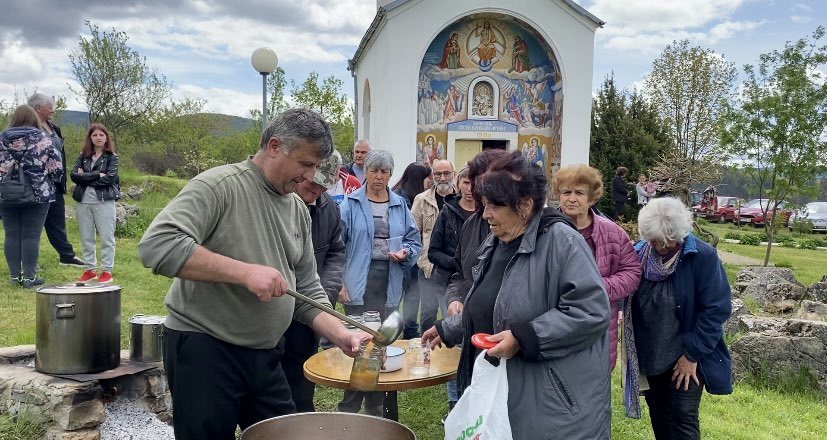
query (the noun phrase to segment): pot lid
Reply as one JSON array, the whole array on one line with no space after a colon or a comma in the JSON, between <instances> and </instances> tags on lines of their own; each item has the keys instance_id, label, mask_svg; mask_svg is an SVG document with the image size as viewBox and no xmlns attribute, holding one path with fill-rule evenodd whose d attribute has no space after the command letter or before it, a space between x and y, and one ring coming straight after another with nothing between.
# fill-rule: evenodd
<instances>
[{"instance_id":1,"label":"pot lid","mask_svg":"<svg viewBox=\"0 0 827 440\"><path fill-rule=\"evenodd\" d=\"M42 287L36 290L37 293L48 294L59 294L63 295L70 294L84 294L105 293L119 291L122 289L119 285L115 285L96 283L88 283L77 282L60 285Z\"/></svg>"},{"instance_id":2,"label":"pot lid","mask_svg":"<svg viewBox=\"0 0 827 440\"><path fill-rule=\"evenodd\" d=\"M166 316L150 315L136 314L129 319L128 322L134 324L149 325L164 324L165 322Z\"/></svg>"}]
</instances>

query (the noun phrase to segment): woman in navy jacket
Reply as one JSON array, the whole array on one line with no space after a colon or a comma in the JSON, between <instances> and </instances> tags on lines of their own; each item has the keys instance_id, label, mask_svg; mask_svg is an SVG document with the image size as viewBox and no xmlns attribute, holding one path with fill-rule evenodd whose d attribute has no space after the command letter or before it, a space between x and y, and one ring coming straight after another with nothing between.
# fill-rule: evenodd
<instances>
[{"instance_id":1,"label":"woman in navy jacket","mask_svg":"<svg viewBox=\"0 0 827 440\"><path fill-rule=\"evenodd\" d=\"M645 378L649 389L644 393L649 409L654 434L657 439L700 439L699 406L704 385L710 394L728 394L732 392L731 365L730 355L723 341L723 324L731 313L731 291L725 272L714 248L692 235L692 214L681 201L673 198L660 198L653 200L640 211L638 225L641 241L634 246L644 269L640 287L627 303L625 310L624 339L629 367L627 371L627 415L639 417L637 394Z\"/></svg>"}]
</instances>

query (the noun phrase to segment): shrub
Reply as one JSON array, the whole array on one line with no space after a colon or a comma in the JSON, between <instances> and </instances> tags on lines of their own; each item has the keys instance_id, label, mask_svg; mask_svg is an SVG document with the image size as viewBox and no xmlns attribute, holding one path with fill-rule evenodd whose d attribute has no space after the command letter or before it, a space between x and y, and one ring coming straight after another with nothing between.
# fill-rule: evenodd
<instances>
[{"instance_id":1,"label":"shrub","mask_svg":"<svg viewBox=\"0 0 827 440\"><path fill-rule=\"evenodd\" d=\"M774 263L775 267L784 268L793 268L793 264L790 262L786 260L779 260Z\"/></svg>"},{"instance_id":2,"label":"shrub","mask_svg":"<svg viewBox=\"0 0 827 440\"><path fill-rule=\"evenodd\" d=\"M776 236L775 240L781 244L786 247L796 247L796 240L792 237L788 235L779 235L777 236Z\"/></svg>"},{"instance_id":3,"label":"shrub","mask_svg":"<svg viewBox=\"0 0 827 440\"><path fill-rule=\"evenodd\" d=\"M746 234L741 235L740 240L741 244L747 245L751 245L756 246L761 244L761 237L757 234L744 233Z\"/></svg>"},{"instance_id":4,"label":"shrub","mask_svg":"<svg viewBox=\"0 0 827 440\"><path fill-rule=\"evenodd\" d=\"M724 237L725 239L729 239L740 240L742 234L736 231L727 231Z\"/></svg>"},{"instance_id":5,"label":"shrub","mask_svg":"<svg viewBox=\"0 0 827 440\"><path fill-rule=\"evenodd\" d=\"M814 250L821 244L819 239L803 239L798 242L800 248L803 249L807 249Z\"/></svg>"}]
</instances>

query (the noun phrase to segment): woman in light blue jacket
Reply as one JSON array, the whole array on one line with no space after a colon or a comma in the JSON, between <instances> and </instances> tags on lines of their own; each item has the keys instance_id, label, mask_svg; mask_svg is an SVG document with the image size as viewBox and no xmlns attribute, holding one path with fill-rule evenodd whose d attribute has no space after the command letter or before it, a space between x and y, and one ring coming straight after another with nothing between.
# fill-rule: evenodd
<instances>
[{"instance_id":1,"label":"woman in light blue jacket","mask_svg":"<svg viewBox=\"0 0 827 440\"><path fill-rule=\"evenodd\" d=\"M382 320L399 306L403 294L402 284L404 271L416 264L422 248L419 234L410 211L404 199L389 189L388 182L393 172L394 162L390 152L382 150L372 150L365 159L366 179L363 187L346 196L340 207L342 226L342 238L346 247L347 258L344 275L344 286L338 297L347 314L361 314L367 311L379 311ZM346 391L343 400L339 405L339 411L358 412L364 396L366 414L382 416L382 392L366 393Z\"/></svg>"}]
</instances>

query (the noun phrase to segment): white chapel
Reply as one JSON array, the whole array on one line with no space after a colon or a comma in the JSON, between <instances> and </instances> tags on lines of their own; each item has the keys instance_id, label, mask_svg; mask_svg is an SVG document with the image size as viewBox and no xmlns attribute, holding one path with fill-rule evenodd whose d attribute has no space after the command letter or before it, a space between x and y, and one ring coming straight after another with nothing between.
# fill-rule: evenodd
<instances>
[{"instance_id":1,"label":"white chapel","mask_svg":"<svg viewBox=\"0 0 827 440\"><path fill-rule=\"evenodd\" d=\"M448 159L458 166L485 148L518 150L550 173L559 166L575 163L588 163L591 98L595 31L605 23L570 0L378 0L376 15L349 64L353 78L356 109L356 137L370 139L374 147L392 151L399 169L414 161L429 163L438 158Z\"/></svg>"}]
</instances>

